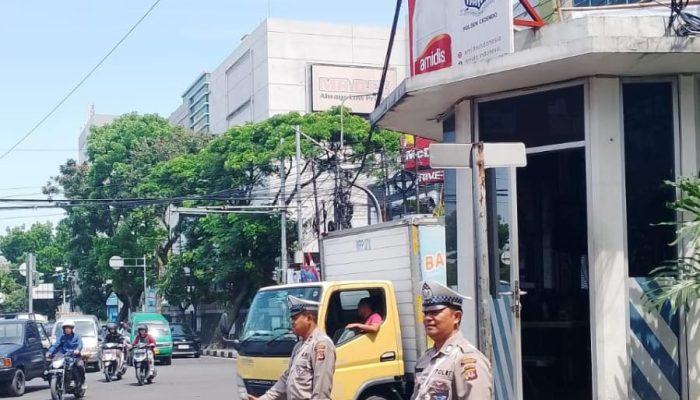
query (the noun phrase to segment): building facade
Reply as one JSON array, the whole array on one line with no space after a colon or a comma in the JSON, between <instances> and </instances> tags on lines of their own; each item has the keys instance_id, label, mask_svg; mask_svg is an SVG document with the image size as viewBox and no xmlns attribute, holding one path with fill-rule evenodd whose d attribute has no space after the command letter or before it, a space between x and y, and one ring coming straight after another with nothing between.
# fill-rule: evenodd
<instances>
[{"instance_id":1,"label":"building facade","mask_svg":"<svg viewBox=\"0 0 700 400\"><path fill-rule=\"evenodd\" d=\"M209 97L210 99L209 81L210 73L202 73L188 89L182 95L182 104L170 115L169 120L172 124L182 126L198 133L210 133L210 128Z\"/></svg>"},{"instance_id":2,"label":"building facade","mask_svg":"<svg viewBox=\"0 0 700 400\"><path fill-rule=\"evenodd\" d=\"M700 374L699 305L686 314L650 311L644 296L654 285L648 275L656 267L677 256L682 249L672 246L675 228L658 224L677 219L665 205L677 194L663 182L698 175L700 155L700 40L668 30L668 8L654 3L573 0L561 2L557 20L539 29L514 32L514 52L407 78L373 113L371 119L387 129L415 132L430 139L456 144L517 142L525 145L527 167L487 169L483 190L490 235L488 239L488 270L491 283L484 297L466 307L463 331L478 344L479 311L486 307L491 323L497 399L700 399ZM477 233L482 227L474 217L479 186L468 168L446 171L445 201L448 253L455 252L456 285L463 294L477 298ZM698 16L698 6L685 9ZM464 160L472 156L465 149Z\"/></svg>"},{"instance_id":3,"label":"building facade","mask_svg":"<svg viewBox=\"0 0 700 400\"><path fill-rule=\"evenodd\" d=\"M190 106L205 98L207 112L208 132L219 135L232 127L251 122L259 122L276 115L292 112L304 113L329 110L342 104L356 114L368 115L373 109L388 45L389 28L269 19L242 38L240 44L222 63L209 73L199 77L183 96L183 103L169 118L171 122L192 129L199 119L194 115L195 111L204 109ZM317 233L310 221L316 218L316 201L320 205L327 204L326 212L332 216L327 221L333 223L333 192L336 179L332 174L325 174L316 179L318 195L315 199L310 186L302 190L303 203L302 218L305 222L304 251L318 252ZM388 95L408 73L405 32L400 31L396 37L384 94ZM364 192L353 189L351 202L355 205L352 226L363 226L376 219L377 210L368 206L372 203ZM267 184L271 191L279 188L280 180L274 176ZM295 180L293 175L286 183L287 193L293 193ZM304 181L311 179L311 172L305 172ZM359 179L357 184L367 184L367 180ZM255 191L260 194L270 194L263 191Z\"/></svg>"}]
</instances>

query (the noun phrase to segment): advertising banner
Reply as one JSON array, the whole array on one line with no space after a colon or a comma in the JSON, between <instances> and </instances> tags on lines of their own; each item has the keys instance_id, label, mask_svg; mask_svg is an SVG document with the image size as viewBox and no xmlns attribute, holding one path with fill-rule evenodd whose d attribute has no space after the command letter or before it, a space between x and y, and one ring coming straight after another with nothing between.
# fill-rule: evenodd
<instances>
[{"instance_id":1,"label":"advertising banner","mask_svg":"<svg viewBox=\"0 0 700 400\"><path fill-rule=\"evenodd\" d=\"M383 68L327 65L316 64L311 66L311 74L312 80L311 89L312 111L326 111L333 107L340 106L344 99L348 98L344 103L347 108L351 109L353 113L368 114L374 110L376 96L373 94L378 92ZM395 69L388 69L383 98L397 87L397 73Z\"/></svg>"},{"instance_id":2,"label":"advertising banner","mask_svg":"<svg viewBox=\"0 0 700 400\"><path fill-rule=\"evenodd\" d=\"M422 279L435 281L447 286L446 262L445 239L445 230L443 226L419 226L418 230L420 249L419 253Z\"/></svg>"},{"instance_id":3,"label":"advertising banner","mask_svg":"<svg viewBox=\"0 0 700 400\"><path fill-rule=\"evenodd\" d=\"M514 47L513 18L512 2L508 0L409 0L409 22L411 74L413 76L465 64L481 61L512 52Z\"/></svg>"},{"instance_id":4,"label":"advertising banner","mask_svg":"<svg viewBox=\"0 0 700 400\"><path fill-rule=\"evenodd\" d=\"M444 171L430 168L430 159L429 146L433 141L425 138L417 137L410 135L403 135L401 142L401 148L403 155L403 169L415 174L417 166L418 170L418 184L423 185L444 182Z\"/></svg>"}]
</instances>

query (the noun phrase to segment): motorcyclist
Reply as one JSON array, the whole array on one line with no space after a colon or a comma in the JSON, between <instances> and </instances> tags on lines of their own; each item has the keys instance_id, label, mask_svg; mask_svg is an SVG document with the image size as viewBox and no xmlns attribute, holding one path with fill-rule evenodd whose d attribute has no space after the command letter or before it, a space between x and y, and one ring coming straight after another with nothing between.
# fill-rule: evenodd
<instances>
[{"instance_id":1,"label":"motorcyclist","mask_svg":"<svg viewBox=\"0 0 700 400\"><path fill-rule=\"evenodd\" d=\"M83 343L80 335L75 332L75 323L69 320L62 323L62 329L63 333L61 336L48 350L48 358L51 359L60 351L66 357L72 357L76 358L75 363L73 364L76 371L77 372L78 384L81 385L83 390L87 389L85 377L85 366L81 357L81 353L83 348Z\"/></svg>"},{"instance_id":2,"label":"motorcyclist","mask_svg":"<svg viewBox=\"0 0 700 400\"><path fill-rule=\"evenodd\" d=\"M125 343L125 339L123 335L118 331L118 327L116 323L108 323L107 326L107 333L104 340L104 343L123 344Z\"/></svg>"},{"instance_id":3,"label":"motorcyclist","mask_svg":"<svg viewBox=\"0 0 700 400\"><path fill-rule=\"evenodd\" d=\"M148 333L148 329L147 325L140 325L136 328L138 333L133 342L131 347L135 347L141 343L145 343L148 345L151 355L148 359L149 363L149 376L155 376L155 367L154 363L155 359L155 351L156 343L154 338Z\"/></svg>"}]
</instances>

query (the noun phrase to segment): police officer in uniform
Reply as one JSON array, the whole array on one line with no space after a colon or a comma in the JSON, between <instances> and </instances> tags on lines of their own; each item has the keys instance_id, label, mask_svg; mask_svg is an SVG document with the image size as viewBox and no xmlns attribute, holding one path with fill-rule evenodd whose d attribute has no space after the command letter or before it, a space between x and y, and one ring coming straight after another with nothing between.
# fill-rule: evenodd
<instances>
[{"instance_id":1,"label":"police officer in uniform","mask_svg":"<svg viewBox=\"0 0 700 400\"><path fill-rule=\"evenodd\" d=\"M465 339L459 330L462 316L462 295L436 282L429 281L422 284L424 324L427 335L434 341L435 345L418 360L416 366L416 380L412 400L490 400L494 397L490 361L475 347Z\"/></svg>"},{"instance_id":2,"label":"police officer in uniform","mask_svg":"<svg viewBox=\"0 0 700 400\"><path fill-rule=\"evenodd\" d=\"M296 400L330 400L333 382L333 376L335 369L335 347L331 339L317 328L317 319L319 303L288 296L288 302L292 324L292 332L300 338L293 350L288 368L274 386L257 400L275 400L279 399ZM254 396L249 396L249 400L255 400Z\"/></svg>"}]
</instances>

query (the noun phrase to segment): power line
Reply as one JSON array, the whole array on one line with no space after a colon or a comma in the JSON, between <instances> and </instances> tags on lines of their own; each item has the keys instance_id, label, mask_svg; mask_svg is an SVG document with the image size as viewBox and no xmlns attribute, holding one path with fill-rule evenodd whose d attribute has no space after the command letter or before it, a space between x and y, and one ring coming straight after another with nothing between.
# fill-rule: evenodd
<instances>
[{"instance_id":1,"label":"power line","mask_svg":"<svg viewBox=\"0 0 700 400\"><path fill-rule=\"evenodd\" d=\"M12 146L0 155L0 160L4 159L9 154L19 146L30 136L64 104L96 71L103 64L146 18L155 8L159 4L161 0L155 0L151 7L140 17L122 37L101 59L60 101L21 138Z\"/></svg>"}]
</instances>

